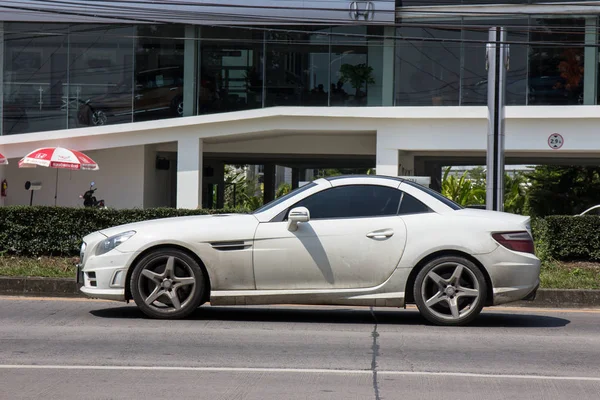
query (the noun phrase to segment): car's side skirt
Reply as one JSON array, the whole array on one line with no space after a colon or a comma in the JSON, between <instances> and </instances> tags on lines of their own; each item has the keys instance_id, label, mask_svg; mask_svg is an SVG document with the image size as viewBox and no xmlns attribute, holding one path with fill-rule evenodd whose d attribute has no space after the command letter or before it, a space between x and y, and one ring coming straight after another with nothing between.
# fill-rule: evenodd
<instances>
[{"instance_id":1,"label":"car's side skirt","mask_svg":"<svg viewBox=\"0 0 600 400\"><path fill-rule=\"evenodd\" d=\"M212 291L210 301L211 305L255 305L278 304L335 305L347 305L366 306L389 307L403 307L405 294L401 292L367 293L363 291L339 290L331 290L329 291L317 290L237 290L235 291Z\"/></svg>"}]
</instances>

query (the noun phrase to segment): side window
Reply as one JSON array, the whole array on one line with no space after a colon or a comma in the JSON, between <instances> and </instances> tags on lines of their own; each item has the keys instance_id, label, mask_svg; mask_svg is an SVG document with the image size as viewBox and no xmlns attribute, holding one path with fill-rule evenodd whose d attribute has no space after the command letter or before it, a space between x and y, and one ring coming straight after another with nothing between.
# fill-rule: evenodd
<instances>
[{"instance_id":1,"label":"side window","mask_svg":"<svg viewBox=\"0 0 600 400\"><path fill-rule=\"evenodd\" d=\"M411 195L404 192L402 196L399 212L400 215L404 215L426 213L431 212L428 206L423 203Z\"/></svg>"},{"instance_id":2,"label":"side window","mask_svg":"<svg viewBox=\"0 0 600 400\"><path fill-rule=\"evenodd\" d=\"M397 189L383 186L367 185L351 185L332 188L322 191L302 200L292 207L305 207L310 211L311 219L357 218L397 215L402 192Z\"/></svg>"}]
</instances>

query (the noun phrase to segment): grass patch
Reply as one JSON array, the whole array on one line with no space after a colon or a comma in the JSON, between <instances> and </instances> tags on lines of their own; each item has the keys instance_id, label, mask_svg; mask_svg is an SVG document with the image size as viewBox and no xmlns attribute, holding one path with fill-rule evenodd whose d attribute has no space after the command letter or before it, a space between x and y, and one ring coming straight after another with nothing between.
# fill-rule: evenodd
<instances>
[{"instance_id":1,"label":"grass patch","mask_svg":"<svg viewBox=\"0 0 600 400\"><path fill-rule=\"evenodd\" d=\"M542 288L567 289L600 289L600 263L578 262L563 262L551 261L543 263L540 278Z\"/></svg>"},{"instance_id":2,"label":"grass patch","mask_svg":"<svg viewBox=\"0 0 600 400\"><path fill-rule=\"evenodd\" d=\"M29 257L5 256L0 256L0 276L38 277L69 278L75 278L75 266L78 261L78 257L41 257L37 258Z\"/></svg>"},{"instance_id":3,"label":"grass patch","mask_svg":"<svg viewBox=\"0 0 600 400\"><path fill-rule=\"evenodd\" d=\"M567 289L600 289L600 263L572 262L568 263L554 261L543 263L541 274L541 288ZM75 265L78 261L78 257L34 257L0 256L0 276L27 276L42 277L75 278Z\"/></svg>"}]
</instances>

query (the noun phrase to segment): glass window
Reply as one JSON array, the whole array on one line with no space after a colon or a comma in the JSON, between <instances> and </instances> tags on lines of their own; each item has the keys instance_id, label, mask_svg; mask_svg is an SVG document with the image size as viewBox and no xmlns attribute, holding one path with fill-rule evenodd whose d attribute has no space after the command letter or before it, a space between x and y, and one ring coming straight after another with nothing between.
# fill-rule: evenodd
<instances>
[{"instance_id":1,"label":"glass window","mask_svg":"<svg viewBox=\"0 0 600 400\"><path fill-rule=\"evenodd\" d=\"M465 18L463 29L463 37L466 41L463 45L463 72L461 94L461 105L487 105L488 75L485 65L486 46L485 42L489 39L489 28L482 29L482 24L489 27L496 26L507 27L507 41L512 42L528 42L527 19L491 20L478 18L470 20ZM506 92L506 105L525 105L527 94L527 45L519 45L512 43L510 47L510 65L507 73ZM470 41L478 41L482 43L468 42Z\"/></svg>"},{"instance_id":2,"label":"glass window","mask_svg":"<svg viewBox=\"0 0 600 400\"><path fill-rule=\"evenodd\" d=\"M305 207L309 210L311 219L357 218L397 215L400 199L402 192L394 188L372 185L351 185L332 188L317 193L297 203L294 207Z\"/></svg>"},{"instance_id":3,"label":"glass window","mask_svg":"<svg viewBox=\"0 0 600 400\"><path fill-rule=\"evenodd\" d=\"M438 192L425 186L420 185L416 183L409 181L403 181L404 184L410 185L423 191L435 198L454 210L458 210L464 208L459 205L451 200L447 198Z\"/></svg>"},{"instance_id":4,"label":"glass window","mask_svg":"<svg viewBox=\"0 0 600 400\"><path fill-rule=\"evenodd\" d=\"M199 92L199 110L200 114L223 112L258 108L262 107L263 85L263 42L264 34L262 30L227 27L203 27L201 32L201 64Z\"/></svg>"},{"instance_id":5,"label":"glass window","mask_svg":"<svg viewBox=\"0 0 600 400\"><path fill-rule=\"evenodd\" d=\"M384 49L382 39L383 27L350 26L332 27L330 73L331 106L380 106L382 101Z\"/></svg>"},{"instance_id":6,"label":"glass window","mask_svg":"<svg viewBox=\"0 0 600 400\"><path fill-rule=\"evenodd\" d=\"M68 68L68 29L66 25L53 24L4 23L4 31L3 102L3 119L2 130L4 135L63 129L67 127L66 99L68 78L67 74Z\"/></svg>"},{"instance_id":7,"label":"glass window","mask_svg":"<svg viewBox=\"0 0 600 400\"><path fill-rule=\"evenodd\" d=\"M459 105L460 79L461 44L458 42L461 38L460 22L451 21L439 23L439 28L428 28L402 27L397 30L397 36L402 38L396 40L396 89L395 104L399 106L430 106ZM455 39L457 42L449 42L417 40L417 38L432 39Z\"/></svg>"},{"instance_id":8,"label":"glass window","mask_svg":"<svg viewBox=\"0 0 600 400\"><path fill-rule=\"evenodd\" d=\"M584 55L585 23L584 18L556 18L552 19L531 18L531 42L572 43L572 46L553 47L549 45L531 45L529 55L529 105L572 105L583 104Z\"/></svg>"},{"instance_id":9,"label":"glass window","mask_svg":"<svg viewBox=\"0 0 600 400\"><path fill-rule=\"evenodd\" d=\"M399 212L400 215L405 215L425 213L432 212L425 204L418 200L414 197L407 193L403 193L402 196Z\"/></svg>"},{"instance_id":10,"label":"glass window","mask_svg":"<svg viewBox=\"0 0 600 400\"><path fill-rule=\"evenodd\" d=\"M278 198L277 199L266 204L254 211L255 214L266 211L270 209L303 192L308 189L313 188L317 184L313 182L304 185L298 188L293 190L287 194Z\"/></svg>"},{"instance_id":11,"label":"glass window","mask_svg":"<svg viewBox=\"0 0 600 400\"><path fill-rule=\"evenodd\" d=\"M327 106L328 102L329 81L328 77L329 69L329 28L325 28L311 33L301 33L278 31L267 32L266 55L266 106ZM302 30L307 30L311 27L303 27Z\"/></svg>"},{"instance_id":12,"label":"glass window","mask_svg":"<svg viewBox=\"0 0 600 400\"><path fill-rule=\"evenodd\" d=\"M137 27L137 38L135 58L135 72L134 76L135 84L133 107L134 113L133 121L142 121L183 116L184 37L184 25L171 25L141 25Z\"/></svg>"},{"instance_id":13,"label":"glass window","mask_svg":"<svg viewBox=\"0 0 600 400\"><path fill-rule=\"evenodd\" d=\"M69 127L92 126L130 122L132 121L133 90L133 40L134 28L106 25L86 25L73 25L70 30L69 45Z\"/></svg>"}]
</instances>

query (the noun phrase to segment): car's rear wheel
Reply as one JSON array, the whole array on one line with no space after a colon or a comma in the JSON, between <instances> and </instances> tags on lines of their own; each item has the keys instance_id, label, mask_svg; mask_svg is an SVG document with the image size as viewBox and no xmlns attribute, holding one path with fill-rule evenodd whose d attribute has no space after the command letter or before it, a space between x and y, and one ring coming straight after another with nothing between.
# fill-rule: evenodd
<instances>
[{"instance_id":1,"label":"car's rear wheel","mask_svg":"<svg viewBox=\"0 0 600 400\"><path fill-rule=\"evenodd\" d=\"M487 289L485 278L481 270L470 260L460 257L448 256L434 259L425 265L416 277L413 291L416 304L423 317L433 324L450 326L465 325L474 320L480 313L486 301Z\"/></svg>"},{"instance_id":2,"label":"car's rear wheel","mask_svg":"<svg viewBox=\"0 0 600 400\"><path fill-rule=\"evenodd\" d=\"M201 268L195 260L183 251L176 249L160 249L150 253L137 263L131 277L130 286L133 299L143 313L153 318L167 319L185 318L202 304L206 287L204 276Z\"/></svg>"}]
</instances>

